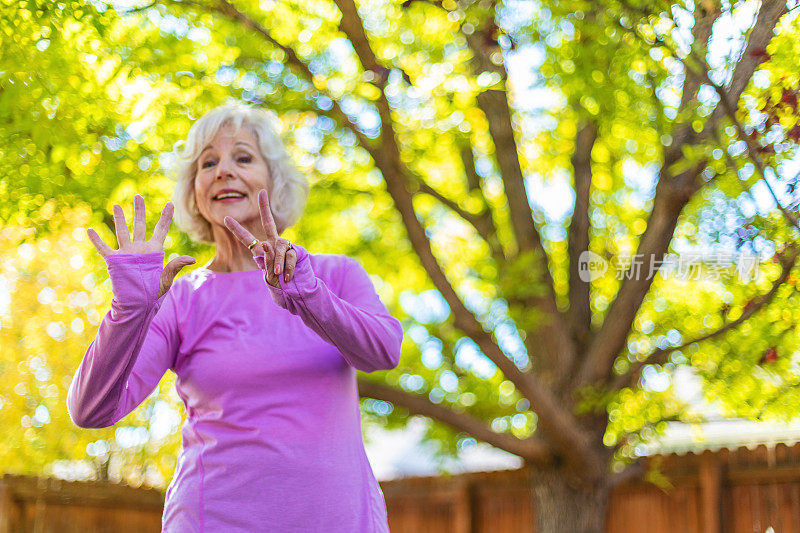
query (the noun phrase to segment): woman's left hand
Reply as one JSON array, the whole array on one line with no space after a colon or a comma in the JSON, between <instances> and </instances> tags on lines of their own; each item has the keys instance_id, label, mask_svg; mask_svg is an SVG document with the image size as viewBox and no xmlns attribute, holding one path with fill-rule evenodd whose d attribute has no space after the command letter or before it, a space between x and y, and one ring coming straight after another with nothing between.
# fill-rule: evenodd
<instances>
[{"instance_id":1,"label":"woman's left hand","mask_svg":"<svg viewBox=\"0 0 800 533\"><path fill-rule=\"evenodd\" d=\"M278 236L277 227L271 213L267 190L261 189L258 197L261 220L267 236L265 241L259 241L245 228L229 215L224 218L224 222L227 228L235 235L238 240L247 246L255 240L258 242L250 248L254 257L261 254L261 248L265 253L265 262L267 269L267 280L270 285L280 288L279 276L282 272L287 283L293 276L297 259L297 253L292 247L289 241Z\"/></svg>"}]
</instances>

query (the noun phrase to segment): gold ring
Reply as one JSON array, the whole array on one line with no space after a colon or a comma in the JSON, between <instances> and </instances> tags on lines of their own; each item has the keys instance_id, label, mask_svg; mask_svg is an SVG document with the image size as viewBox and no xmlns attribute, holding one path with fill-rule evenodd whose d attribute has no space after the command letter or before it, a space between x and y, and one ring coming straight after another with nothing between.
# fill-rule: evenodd
<instances>
[{"instance_id":1,"label":"gold ring","mask_svg":"<svg viewBox=\"0 0 800 533\"><path fill-rule=\"evenodd\" d=\"M293 247L292 243L288 243L288 245L287 252L289 249L293 249Z\"/></svg>"},{"instance_id":2,"label":"gold ring","mask_svg":"<svg viewBox=\"0 0 800 533\"><path fill-rule=\"evenodd\" d=\"M253 247L259 242L257 239L254 239L248 246L248 247L252 252Z\"/></svg>"}]
</instances>

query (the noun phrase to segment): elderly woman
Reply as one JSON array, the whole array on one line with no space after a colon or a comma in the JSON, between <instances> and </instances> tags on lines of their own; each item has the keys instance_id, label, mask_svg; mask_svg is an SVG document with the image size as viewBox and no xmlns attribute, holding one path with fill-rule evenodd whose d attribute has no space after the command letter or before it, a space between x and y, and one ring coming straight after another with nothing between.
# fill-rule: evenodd
<instances>
[{"instance_id":1,"label":"elderly woman","mask_svg":"<svg viewBox=\"0 0 800 533\"><path fill-rule=\"evenodd\" d=\"M187 413L175 475L166 493L162 532L304 532L388 533L385 502L366 455L361 430L356 371L370 372L397 367L404 330L381 302L365 269L354 259L339 254L313 254L279 236L299 218L309 187L292 164L266 113L237 103L212 110L191 127L181 156L183 161L173 199L177 224L194 239L215 244L216 252L211 262L175 280L179 270L195 260L183 255L164 265L163 244L173 216L173 204L168 201L150 239L146 240L144 198L135 194L131 237L121 206L113 205L118 250L112 249L90 228L87 235L107 264L113 292L112 302L72 381L66 400L71 419L82 428L103 428L117 423L152 393L167 369L177 374L176 387Z\"/></svg>"}]
</instances>

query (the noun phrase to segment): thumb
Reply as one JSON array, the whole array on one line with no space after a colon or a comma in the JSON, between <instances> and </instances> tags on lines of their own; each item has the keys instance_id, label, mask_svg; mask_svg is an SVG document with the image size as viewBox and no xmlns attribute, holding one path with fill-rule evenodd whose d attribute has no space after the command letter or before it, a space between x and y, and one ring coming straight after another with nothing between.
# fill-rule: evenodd
<instances>
[{"instance_id":1,"label":"thumb","mask_svg":"<svg viewBox=\"0 0 800 533\"><path fill-rule=\"evenodd\" d=\"M180 256L168 262L161 273L159 289L159 298L168 291L172 284L175 277L182 268L196 262L196 260L190 256Z\"/></svg>"}]
</instances>

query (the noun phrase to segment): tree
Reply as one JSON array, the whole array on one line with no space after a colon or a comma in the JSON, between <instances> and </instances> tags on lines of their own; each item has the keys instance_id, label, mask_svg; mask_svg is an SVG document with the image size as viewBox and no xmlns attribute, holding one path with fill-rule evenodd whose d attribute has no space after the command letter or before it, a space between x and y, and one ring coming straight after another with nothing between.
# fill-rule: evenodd
<instances>
[{"instance_id":1,"label":"tree","mask_svg":"<svg viewBox=\"0 0 800 533\"><path fill-rule=\"evenodd\" d=\"M403 319L412 342L405 342L402 365L381 378L358 376L366 410L398 427L410 412L438 421L429 434L449 453L472 437L517 455L534 467L539 531L602 531L610 488L640 472L634 450L670 421L695 416L668 388L653 383L686 366L701 376L706 394L733 415L790 416L797 412L794 363L797 212L793 178L786 179L785 163L797 153L797 22L784 2L722 4L713 0L685 4L630 2L524 4L436 0L357 5L351 0L299 4L192 0L156 2L102 19L110 58L132 71L146 73L165 98L149 107L145 123L159 143L154 153L180 137L188 120L230 94L276 111L300 167L314 179L308 211L289 239L363 257L368 271L380 272L382 296ZM773 255L753 284L741 284L733 276L686 284L660 275L617 278L612 270L591 282L580 277L580 254L590 250L611 261L635 252L648 261L709 242ZM574 197L569 218L548 216L548 201L532 193L538 175L549 183L567 182ZM546 105L524 100L526 92L510 76L510 59L541 56L534 82ZM752 208L752 190L767 185L781 208L765 216ZM751 12L753 16L726 53L717 43ZM414 293L445 305L395 307ZM339 228L335 238L319 228ZM784 181L788 192L773 189Z\"/></svg>"}]
</instances>

